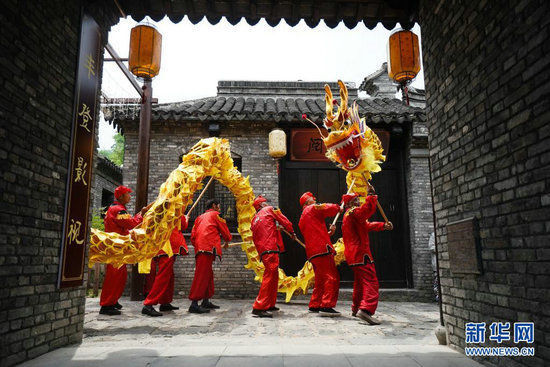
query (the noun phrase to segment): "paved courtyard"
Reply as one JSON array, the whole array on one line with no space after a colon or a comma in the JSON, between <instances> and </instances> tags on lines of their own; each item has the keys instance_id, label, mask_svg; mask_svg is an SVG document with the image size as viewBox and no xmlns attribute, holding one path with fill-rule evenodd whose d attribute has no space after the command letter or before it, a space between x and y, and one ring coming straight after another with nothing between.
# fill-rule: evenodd
<instances>
[{"instance_id":1,"label":"paved courtyard","mask_svg":"<svg viewBox=\"0 0 550 367\"><path fill-rule=\"evenodd\" d=\"M258 366L401 366L410 367L482 366L450 348L438 345L433 331L438 324L438 312L436 304L408 302L381 302L377 315L384 323L379 326L370 326L351 316L349 301L339 302L337 309L344 314L339 318L323 318L307 312L307 302L303 300L280 304L281 310L273 319L258 319L250 315L252 300L214 300L222 309L203 315L194 315L187 312L188 302L180 300L173 303L182 308L178 311L165 313L163 317L153 318L141 316L141 303L122 299L123 315L111 317L98 314L99 307L97 298L88 298L86 305L86 317L84 327L84 339L81 344L62 348L22 364L26 367L101 366L149 366L153 367L184 366L200 367L205 366Z\"/></svg>"}]
</instances>

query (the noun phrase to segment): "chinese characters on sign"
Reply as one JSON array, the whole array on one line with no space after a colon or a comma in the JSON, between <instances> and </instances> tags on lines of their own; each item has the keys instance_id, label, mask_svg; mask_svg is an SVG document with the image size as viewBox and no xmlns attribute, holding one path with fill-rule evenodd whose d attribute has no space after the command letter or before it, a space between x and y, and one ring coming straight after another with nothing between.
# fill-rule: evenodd
<instances>
[{"instance_id":1,"label":"chinese characters on sign","mask_svg":"<svg viewBox=\"0 0 550 367\"><path fill-rule=\"evenodd\" d=\"M322 153L325 148L325 147L321 138L310 138L309 144L308 148L307 153L313 152L317 152Z\"/></svg>"},{"instance_id":2,"label":"chinese characters on sign","mask_svg":"<svg viewBox=\"0 0 550 367\"><path fill-rule=\"evenodd\" d=\"M96 112L96 99L99 80L97 67L101 61L101 36L100 29L96 22L88 15L83 15L81 27L79 56L77 70L70 157L66 190L64 225L58 282L58 288L64 288L82 285L86 245L88 233L89 213L90 184L93 155L94 131Z\"/></svg>"},{"instance_id":3,"label":"chinese characters on sign","mask_svg":"<svg viewBox=\"0 0 550 367\"><path fill-rule=\"evenodd\" d=\"M513 342L518 343L523 342L530 343L534 342L534 322L515 322L513 325ZM465 342L468 343L478 344L485 343L486 327L486 322L476 323L471 322L465 324ZM511 341L511 326L510 322L502 323L504 322L493 322L489 327L490 334L489 339L490 341L494 341L500 344L504 341Z\"/></svg>"},{"instance_id":4,"label":"chinese characters on sign","mask_svg":"<svg viewBox=\"0 0 550 367\"><path fill-rule=\"evenodd\" d=\"M87 183L85 180L84 173L86 172L87 164L88 163L84 163L84 158L82 157L78 157L77 160L77 166L75 169L75 178L74 182L81 182L85 185L87 185Z\"/></svg>"},{"instance_id":5,"label":"chinese characters on sign","mask_svg":"<svg viewBox=\"0 0 550 367\"><path fill-rule=\"evenodd\" d=\"M294 161L328 161L328 158L325 156L326 152L326 148L316 129L292 129L290 136L290 158ZM325 129L324 133L326 133Z\"/></svg>"},{"instance_id":6,"label":"chinese characters on sign","mask_svg":"<svg viewBox=\"0 0 550 367\"><path fill-rule=\"evenodd\" d=\"M88 127L88 122L92 120L92 118L90 114L90 108L84 103L83 102L81 112L78 113L78 115L82 117L82 122L81 120L80 126L82 127L89 132L90 132L89 128Z\"/></svg>"},{"instance_id":7,"label":"chinese characters on sign","mask_svg":"<svg viewBox=\"0 0 550 367\"><path fill-rule=\"evenodd\" d=\"M90 80L91 76L95 76L95 65L96 63L91 53L87 56L86 60L86 64L85 66L88 71L88 80L89 78Z\"/></svg>"},{"instance_id":8,"label":"chinese characters on sign","mask_svg":"<svg viewBox=\"0 0 550 367\"><path fill-rule=\"evenodd\" d=\"M298 128L291 130L290 139L290 161L297 161L324 162L330 162L326 156L327 150L317 130L313 128ZM381 141L384 150L384 154L388 154L390 135L388 131L377 129L372 130L377 134ZM325 129L321 129L325 135L328 133Z\"/></svg>"},{"instance_id":9,"label":"chinese characters on sign","mask_svg":"<svg viewBox=\"0 0 550 367\"><path fill-rule=\"evenodd\" d=\"M85 241L82 239L77 239L80 235L80 231L82 223L80 221L76 221L73 219L71 219L71 223L69 227L69 233L67 234L68 242L69 245L74 244L80 245Z\"/></svg>"}]
</instances>

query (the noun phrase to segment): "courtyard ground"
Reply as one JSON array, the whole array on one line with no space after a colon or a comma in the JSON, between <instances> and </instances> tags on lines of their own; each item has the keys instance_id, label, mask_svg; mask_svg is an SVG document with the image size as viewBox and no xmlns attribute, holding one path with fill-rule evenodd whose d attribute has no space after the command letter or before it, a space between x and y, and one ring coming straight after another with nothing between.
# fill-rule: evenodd
<instances>
[{"instance_id":1,"label":"courtyard ground","mask_svg":"<svg viewBox=\"0 0 550 367\"><path fill-rule=\"evenodd\" d=\"M163 317L152 318L141 315L141 303L122 299L123 315L111 317L98 314L99 306L97 298L87 298L83 343L59 349L22 364L26 367L103 366L137 367L146 366L154 367L185 366L195 367L210 366L266 367L275 366L375 366L410 367L482 366L448 347L438 345L434 333L438 320L438 312L436 303L400 302L381 302L377 314L384 324L377 326L371 326L350 315L350 301L339 302L337 309L342 312L342 317L331 319L308 313L306 300L278 304L282 310L272 319L258 319L251 315L252 300L213 300L222 308L205 315L196 315L186 312L190 302L180 299L172 304L182 307L178 311L165 313Z\"/></svg>"}]
</instances>

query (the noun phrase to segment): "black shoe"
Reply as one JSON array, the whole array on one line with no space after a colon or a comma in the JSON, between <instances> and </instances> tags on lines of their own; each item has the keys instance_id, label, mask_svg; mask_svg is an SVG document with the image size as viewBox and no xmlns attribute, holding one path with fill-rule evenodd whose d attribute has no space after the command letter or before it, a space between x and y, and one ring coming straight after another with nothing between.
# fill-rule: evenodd
<instances>
[{"instance_id":1,"label":"black shoe","mask_svg":"<svg viewBox=\"0 0 550 367\"><path fill-rule=\"evenodd\" d=\"M358 311L357 316L359 318L365 321L371 325L378 325L381 323L380 320L377 319L372 316L368 311L362 309Z\"/></svg>"},{"instance_id":2,"label":"black shoe","mask_svg":"<svg viewBox=\"0 0 550 367\"><path fill-rule=\"evenodd\" d=\"M121 311L117 310L114 306L102 306L100 309L99 314L107 315L111 316L116 315L121 315Z\"/></svg>"},{"instance_id":3,"label":"black shoe","mask_svg":"<svg viewBox=\"0 0 550 367\"><path fill-rule=\"evenodd\" d=\"M118 301L113 307L118 310L122 309L123 307Z\"/></svg>"},{"instance_id":4,"label":"black shoe","mask_svg":"<svg viewBox=\"0 0 550 367\"><path fill-rule=\"evenodd\" d=\"M208 302L202 302L200 306L201 307L207 309L218 309L221 307L213 304L214 303Z\"/></svg>"},{"instance_id":5,"label":"black shoe","mask_svg":"<svg viewBox=\"0 0 550 367\"><path fill-rule=\"evenodd\" d=\"M151 305L147 305L142 308L142 314L154 317L162 316L163 314L155 310L153 306Z\"/></svg>"},{"instance_id":6,"label":"black shoe","mask_svg":"<svg viewBox=\"0 0 550 367\"><path fill-rule=\"evenodd\" d=\"M320 309L321 308L314 308L310 307L309 310L310 313L319 313Z\"/></svg>"},{"instance_id":7,"label":"black shoe","mask_svg":"<svg viewBox=\"0 0 550 367\"><path fill-rule=\"evenodd\" d=\"M274 306L274 307L269 308L267 311L274 312L276 312L280 310L279 308Z\"/></svg>"},{"instance_id":8,"label":"black shoe","mask_svg":"<svg viewBox=\"0 0 550 367\"><path fill-rule=\"evenodd\" d=\"M252 313L255 317L264 318L272 318L273 316L271 313L265 310L261 310L253 309Z\"/></svg>"},{"instance_id":9,"label":"black shoe","mask_svg":"<svg viewBox=\"0 0 550 367\"><path fill-rule=\"evenodd\" d=\"M175 306L174 306L169 303L167 304L161 304L159 308L160 311L170 311L177 310L180 308Z\"/></svg>"},{"instance_id":10,"label":"black shoe","mask_svg":"<svg viewBox=\"0 0 550 367\"><path fill-rule=\"evenodd\" d=\"M193 313L200 314L209 313L210 311L210 310L197 305L193 305L193 303L189 308L188 312Z\"/></svg>"},{"instance_id":11,"label":"black shoe","mask_svg":"<svg viewBox=\"0 0 550 367\"><path fill-rule=\"evenodd\" d=\"M320 316L327 317L337 317L341 315L341 313L337 311L332 308L321 308L319 311Z\"/></svg>"}]
</instances>

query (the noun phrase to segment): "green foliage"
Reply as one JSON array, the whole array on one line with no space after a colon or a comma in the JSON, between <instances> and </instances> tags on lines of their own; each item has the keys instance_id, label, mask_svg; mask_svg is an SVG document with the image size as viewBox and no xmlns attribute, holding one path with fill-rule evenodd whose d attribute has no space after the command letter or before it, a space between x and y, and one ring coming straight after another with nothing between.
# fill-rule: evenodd
<instances>
[{"instance_id":1,"label":"green foliage","mask_svg":"<svg viewBox=\"0 0 550 367\"><path fill-rule=\"evenodd\" d=\"M124 137L118 132L114 137L115 142L109 150L99 150L99 154L107 158L120 167L123 163L124 159Z\"/></svg>"},{"instance_id":2,"label":"green foliage","mask_svg":"<svg viewBox=\"0 0 550 367\"><path fill-rule=\"evenodd\" d=\"M104 222L102 217L101 216L101 209L94 209L92 212L92 224L91 222L92 228L104 231Z\"/></svg>"}]
</instances>

